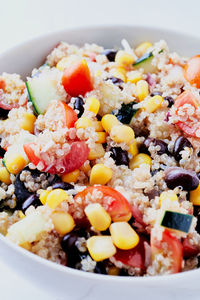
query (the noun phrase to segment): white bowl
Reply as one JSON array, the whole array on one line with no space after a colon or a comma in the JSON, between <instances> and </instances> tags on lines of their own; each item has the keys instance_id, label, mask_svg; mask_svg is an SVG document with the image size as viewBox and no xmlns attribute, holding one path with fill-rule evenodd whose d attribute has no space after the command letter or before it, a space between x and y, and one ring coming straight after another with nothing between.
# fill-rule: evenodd
<instances>
[{"instance_id":1,"label":"white bowl","mask_svg":"<svg viewBox=\"0 0 200 300\"><path fill-rule=\"evenodd\" d=\"M178 274L158 277L120 277L92 274L83 272L59 265L43 259L13 244L4 237L0 235L0 257L12 268L21 275L27 278L56 297L57 300L66 299L77 299L98 300L103 299L118 300L123 298L144 299L172 299L187 299L192 296L195 299L199 299L198 295L200 290L199 280L200 274L200 269L186 272ZM29 74L33 68L41 65L49 51L61 40L80 45L86 42L90 43L95 42L108 48L116 45L120 46L120 41L125 37L131 45L135 45L142 41L157 41L161 39L166 39L171 51L176 51L181 54L187 56L191 56L199 52L200 39L184 34L152 28L131 26L118 26L106 26L65 30L45 35L27 42L15 47L0 55L0 74L4 71L19 73L24 77Z\"/></svg>"}]
</instances>

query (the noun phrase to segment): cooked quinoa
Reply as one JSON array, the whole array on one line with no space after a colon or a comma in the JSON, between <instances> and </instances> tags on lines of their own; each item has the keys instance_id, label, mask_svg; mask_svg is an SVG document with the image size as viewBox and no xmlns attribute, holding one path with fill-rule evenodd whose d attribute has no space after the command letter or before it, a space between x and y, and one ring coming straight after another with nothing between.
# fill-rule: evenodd
<instances>
[{"instance_id":1,"label":"cooked quinoa","mask_svg":"<svg viewBox=\"0 0 200 300\"><path fill-rule=\"evenodd\" d=\"M124 39L120 49L106 49L95 44L86 44L82 47L61 42L47 57L44 65L33 70L25 83L19 75L3 73L0 77L0 140L1 144L0 183L0 233L24 249L51 261L73 268L88 272L111 275L128 276L149 276L170 274L199 268L200 245L200 56L186 58L170 52L166 42L162 40L153 44L145 42L133 49Z\"/></svg>"}]
</instances>

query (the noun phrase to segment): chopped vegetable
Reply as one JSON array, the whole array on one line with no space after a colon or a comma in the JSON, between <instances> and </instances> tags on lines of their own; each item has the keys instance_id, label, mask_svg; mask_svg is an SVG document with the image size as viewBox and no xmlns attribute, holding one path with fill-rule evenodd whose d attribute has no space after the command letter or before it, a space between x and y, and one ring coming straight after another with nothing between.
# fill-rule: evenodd
<instances>
[{"instance_id":1,"label":"chopped vegetable","mask_svg":"<svg viewBox=\"0 0 200 300\"><path fill-rule=\"evenodd\" d=\"M130 124L132 119L135 115L137 113L138 109L134 109L134 106L132 106L138 102L132 101L132 102L128 104L124 104L124 102L121 107L118 111L113 111L112 114L114 114L121 123L126 124Z\"/></svg>"},{"instance_id":2,"label":"chopped vegetable","mask_svg":"<svg viewBox=\"0 0 200 300\"><path fill-rule=\"evenodd\" d=\"M170 229L181 231L187 233L189 232L193 217L192 215L184 214L172 211L165 211L163 218L161 222L161 226L166 227Z\"/></svg>"},{"instance_id":3,"label":"chopped vegetable","mask_svg":"<svg viewBox=\"0 0 200 300\"><path fill-rule=\"evenodd\" d=\"M184 75L186 79L191 85L195 85L198 88L200 88L200 55L197 55L193 57L189 59L189 60L186 64L184 70Z\"/></svg>"}]
</instances>

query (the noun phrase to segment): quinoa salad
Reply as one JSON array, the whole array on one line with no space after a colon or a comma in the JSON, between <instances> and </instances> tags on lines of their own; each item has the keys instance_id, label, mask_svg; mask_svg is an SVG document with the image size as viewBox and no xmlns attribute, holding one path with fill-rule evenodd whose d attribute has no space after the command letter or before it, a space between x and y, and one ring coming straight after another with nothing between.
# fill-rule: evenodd
<instances>
[{"instance_id":1,"label":"quinoa salad","mask_svg":"<svg viewBox=\"0 0 200 300\"><path fill-rule=\"evenodd\" d=\"M166 42L162 40L156 43L144 42L134 48L126 40L122 40L120 48L106 49L95 44L86 44L81 47L63 42L59 43L48 55L43 65L36 69L23 81L19 75L3 73L0 77L0 234L21 247L41 257L65 266L88 272L119 276L151 276L178 273L200 267L200 68L200 54L189 59L170 52Z\"/></svg>"}]
</instances>

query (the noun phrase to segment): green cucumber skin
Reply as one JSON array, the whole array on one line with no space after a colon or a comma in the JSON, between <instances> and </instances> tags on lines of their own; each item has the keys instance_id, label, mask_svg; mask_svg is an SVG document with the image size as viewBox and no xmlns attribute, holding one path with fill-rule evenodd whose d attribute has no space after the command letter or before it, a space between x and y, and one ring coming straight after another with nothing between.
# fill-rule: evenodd
<instances>
[{"instance_id":1,"label":"green cucumber skin","mask_svg":"<svg viewBox=\"0 0 200 300\"><path fill-rule=\"evenodd\" d=\"M146 53L137 60L136 61L133 65L135 67L144 62L150 58L153 58L153 54L151 51L150 53Z\"/></svg>"},{"instance_id":2,"label":"green cucumber skin","mask_svg":"<svg viewBox=\"0 0 200 300\"><path fill-rule=\"evenodd\" d=\"M121 107L118 111L117 113L114 111L111 113L114 114L121 123L126 124L130 124L135 115L138 111L138 109L134 109L132 106L135 104L137 104L138 103L134 101L128 104L124 104L124 102Z\"/></svg>"},{"instance_id":3,"label":"green cucumber skin","mask_svg":"<svg viewBox=\"0 0 200 300\"><path fill-rule=\"evenodd\" d=\"M40 114L35 105L33 100L31 96L31 93L29 87L28 81L26 82L25 82L28 94L28 100L32 102L33 107L36 114L39 115Z\"/></svg>"},{"instance_id":4,"label":"green cucumber skin","mask_svg":"<svg viewBox=\"0 0 200 300\"><path fill-rule=\"evenodd\" d=\"M171 229L181 231L187 233L189 232L193 217L192 215L184 214L166 210L164 214L163 218L161 222L161 226Z\"/></svg>"}]
</instances>

